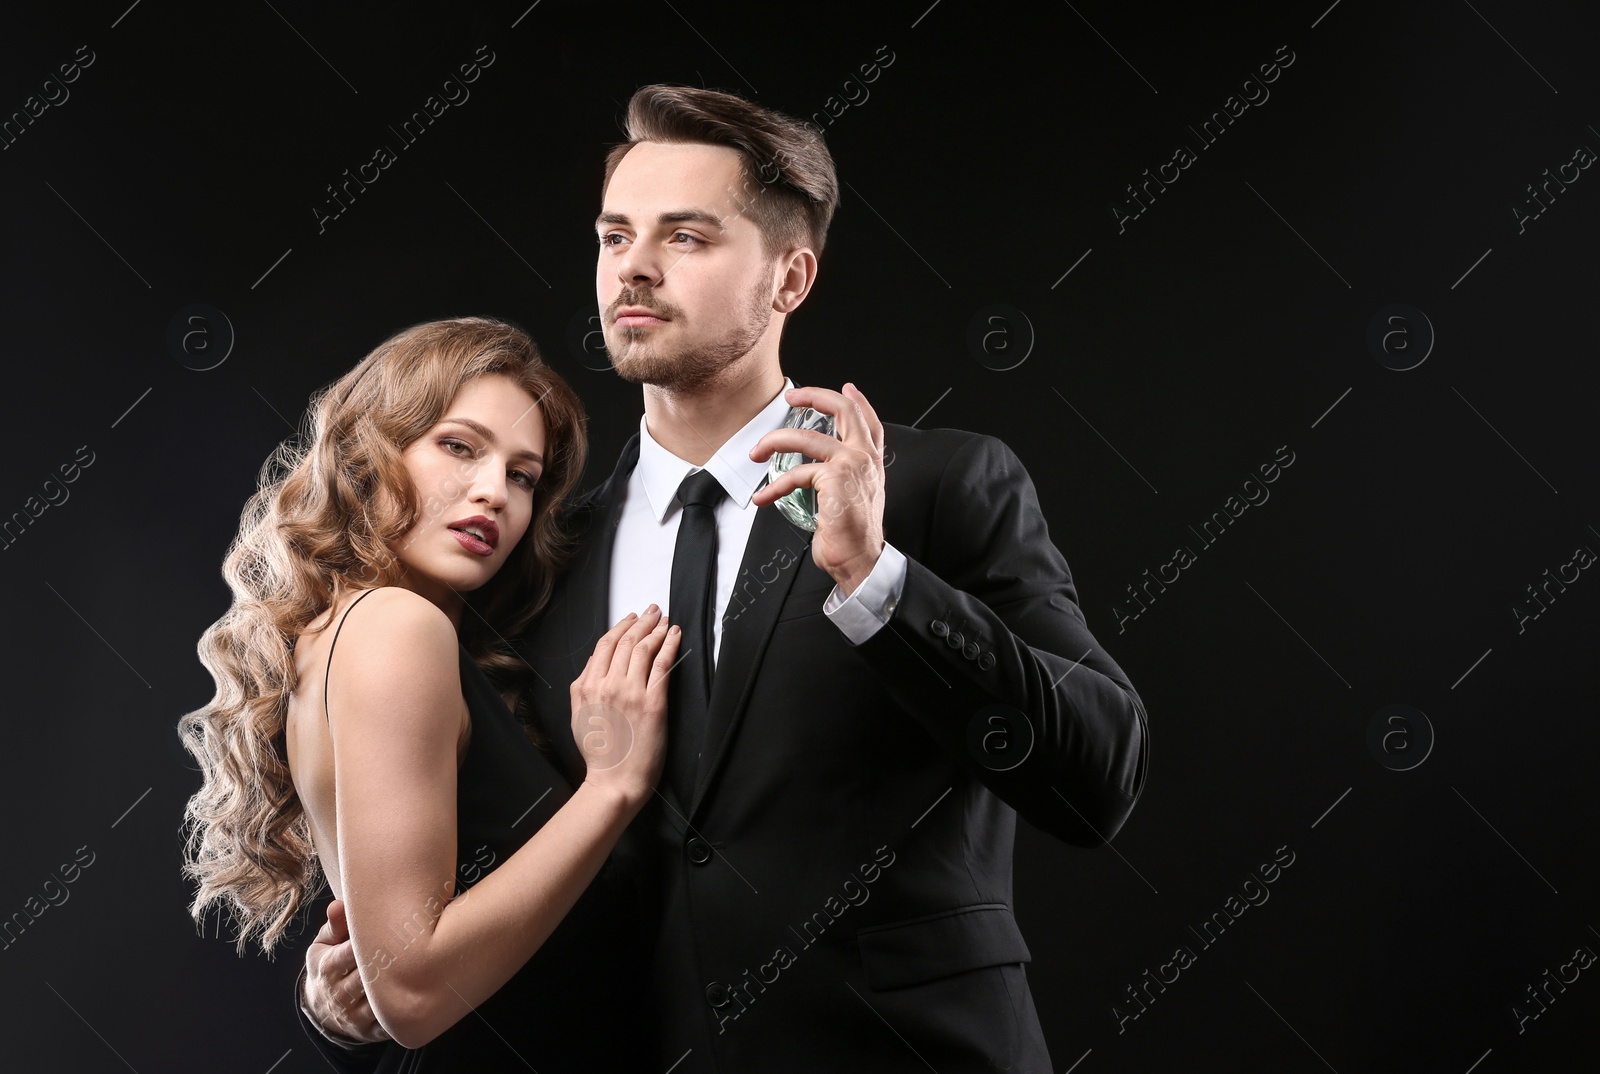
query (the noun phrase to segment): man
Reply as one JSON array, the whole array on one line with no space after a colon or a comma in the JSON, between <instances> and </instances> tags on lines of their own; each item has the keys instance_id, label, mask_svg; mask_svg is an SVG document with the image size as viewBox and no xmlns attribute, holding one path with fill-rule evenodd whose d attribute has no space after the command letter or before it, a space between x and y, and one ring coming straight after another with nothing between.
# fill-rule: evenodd
<instances>
[{"instance_id":1,"label":"man","mask_svg":"<svg viewBox=\"0 0 1600 1074\"><path fill-rule=\"evenodd\" d=\"M1146 761L1145 713L1127 677L1088 633L1064 559L1050 542L1033 487L1013 453L990 436L883 425L859 389L794 388L780 370L779 336L810 290L838 192L831 159L819 136L798 122L721 92L651 85L629 102L629 142L608 157L596 281L607 345L618 374L643 384L645 416L610 477L568 511L581 545L548 610L518 648L542 679L532 700L544 729L576 780L582 776L565 695L597 637L626 612L657 601L686 632L669 711L669 762L657 798L619 843L607 878L631 885L640 919L615 922L634 954L571 987L594 989L596 1004L618 1003L613 1024L644 1042L652 1071L1051 1070L1022 965L1031 958L1010 910L1014 813L1070 843L1097 846L1118 831L1141 789ZM377 1038L343 933L328 926L308 954L307 1005L331 1029ZM815 533L788 522L772 504L794 489L816 493ZM781 427L792 405L834 415L838 436ZM799 452L813 460L762 486L772 452ZM624 1000L604 983L636 975L642 994Z\"/></svg>"}]
</instances>

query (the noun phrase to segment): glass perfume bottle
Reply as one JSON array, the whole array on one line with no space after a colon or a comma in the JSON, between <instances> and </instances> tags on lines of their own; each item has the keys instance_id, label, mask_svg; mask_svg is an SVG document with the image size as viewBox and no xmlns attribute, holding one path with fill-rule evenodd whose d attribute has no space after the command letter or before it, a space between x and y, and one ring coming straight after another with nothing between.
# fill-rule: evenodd
<instances>
[{"instance_id":1,"label":"glass perfume bottle","mask_svg":"<svg viewBox=\"0 0 1600 1074\"><path fill-rule=\"evenodd\" d=\"M799 487L780 498L773 504L786 519L798 527L814 532L816 528L818 504L815 490L809 487ZM809 407L799 408L790 407L782 428L795 428L821 432L830 436L836 435L834 420L832 416ZM768 481L776 481L782 474L799 465L819 461L798 452L774 452L769 463Z\"/></svg>"}]
</instances>

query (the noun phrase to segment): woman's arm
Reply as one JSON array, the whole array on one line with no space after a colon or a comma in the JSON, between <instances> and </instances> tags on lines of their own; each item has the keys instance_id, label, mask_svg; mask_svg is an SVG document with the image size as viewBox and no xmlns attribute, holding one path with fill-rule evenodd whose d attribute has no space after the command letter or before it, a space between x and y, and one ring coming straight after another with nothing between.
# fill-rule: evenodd
<instances>
[{"instance_id":1,"label":"woman's arm","mask_svg":"<svg viewBox=\"0 0 1600 1074\"><path fill-rule=\"evenodd\" d=\"M626 619L605 635L573 690L574 709L595 704L630 721L634 748L613 767L595 769L569 800L525 845L460 898L452 900L456 863L456 745L463 709L455 629L443 612L424 598L404 589L385 589L366 599L346 623L329 689L340 869L356 962L373 1011L388 1033L404 1047L419 1047L458 1021L508 980L549 936L596 874L618 837L651 792L660 772L666 680L679 640L656 613Z\"/></svg>"}]
</instances>

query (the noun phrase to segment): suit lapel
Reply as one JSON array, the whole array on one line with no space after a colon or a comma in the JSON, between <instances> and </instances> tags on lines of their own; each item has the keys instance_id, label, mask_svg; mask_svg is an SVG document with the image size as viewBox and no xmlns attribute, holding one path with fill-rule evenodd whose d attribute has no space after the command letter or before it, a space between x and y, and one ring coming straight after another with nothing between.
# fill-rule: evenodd
<instances>
[{"instance_id":1,"label":"suit lapel","mask_svg":"<svg viewBox=\"0 0 1600 1074\"><path fill-rule=\"evenodd\" d=\"M691 821L699 809L709 784L724 760L733 733L744 714L750 693L780 611L799 572L799 564L809 558L811 534L792 525L771 505L758 508L723 620L723 633L714 675L705 743L689 815Z\"/></svg>"},{"instance_id":2,"label":"suit lapel","mask_svg":"<svg viewBox=\"0 0 1600 1074\"><path fill-rule=\"evenodd\" d=\"M624 448L610 478L574 504L571 510L582 517L574 520L578 550L559 581L551 609L545 614L559 617L561 640L558 652L565 658L563 688L579 677L600 635L608 628L611 557L620 513L617 508L621 492L638 459L638 438L637 433ZM562 688L560 701L541 713L545 718L545 732L569 772L582 773L585 765L570 732L571 711Z\"/></svg>"},{"instance_id":3,"label":"suit lapel","mask_svg":"<svg viewBox=\"0 0 1600 1074\"><path fill-rule=\"evenodd\" d=\"M639 436L637 432L624 447L609 479L581 502L579 507L589 512L585 531L581 534L582 548L578 561L569 570L564 602L568 635L573 645L570 654L573 680L580 674L596 640L611 626L608 622L611 560L620 513L618 507L624 487L637 463L639 455Z\"/></svg>"},{"instance_id":4,"label":"suit lapel","mask_svg":"<svg viewBox=\"0 0 1600 1074\"><path fill-rule=\"evenodd\" d=\"M658 791L669 805L670 824L683 833L726 755L728 744L742 716L778 616L802 564L809 557L811 534L790 524L773 506L758 508L724 618L721 646L713 683L704 754L710 761L700 767L690 809L664 779ZM639 437L636 433L623 449L611 477L573 508L587 513L578 537L582 546L566 572L557 598L562 606L569 683L578 679L597 639L609 628L611 563L620 516L618 502L639 458ZM547 726L546 731L572 772L582 771L584 765L567 727Z\"/></svg>"}]
</instances>

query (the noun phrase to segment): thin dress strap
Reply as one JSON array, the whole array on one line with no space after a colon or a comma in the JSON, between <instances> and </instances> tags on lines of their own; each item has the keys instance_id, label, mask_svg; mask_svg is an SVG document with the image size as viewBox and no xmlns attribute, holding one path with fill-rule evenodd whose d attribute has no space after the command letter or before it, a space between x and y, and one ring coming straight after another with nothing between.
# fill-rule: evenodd
<instances>
[{"instance_id":1,"label":"thin dress strap","mask_svg":"<svg viewBox=\"0 0 1600 1074\"><path fill-rule=\"evenodd\" d=\"M368 590L352 601L341 616L330 644L327 662L325 666L324 695L325 721L332 723L328 708L328 680L331 669L331 660L338 636L345 619L353 608L369 595L377 590Z\"/></svg>"}]
</instances>

